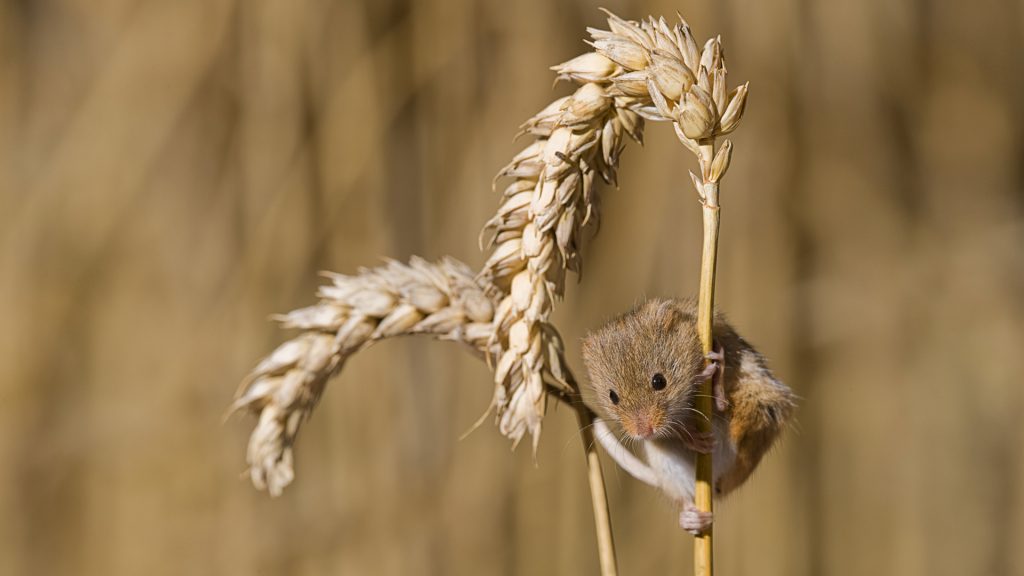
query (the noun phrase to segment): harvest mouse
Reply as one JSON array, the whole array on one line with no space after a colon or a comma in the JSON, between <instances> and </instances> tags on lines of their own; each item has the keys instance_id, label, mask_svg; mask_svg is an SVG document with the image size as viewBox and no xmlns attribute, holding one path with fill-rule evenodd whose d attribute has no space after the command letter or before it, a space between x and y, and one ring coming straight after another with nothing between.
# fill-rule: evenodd
<instances>
[{"instance_id":1,"label":"harvest mouse","mask_svg":"<svg viewBox=\"0 0 1024 576\"><path fill-rule=\"evenodd\" d=\"M722 316L716 312L712 330L715 346L707 369L696 326L697 308L695 300L650 299L587 335L583 345L583 356L590 378L583 390L586 403L599 414L595 433L611 456L633 476L661 490L682 507L680 526L697 535L711 526L711 513L698 511L694 505L695 452L712 452L714 495L723 496L745 481L792 416L796 400L790 389L774 377L762 356L730 326ZM693 404L706 378L713 378L714 406L712 433L704 436L697 431L696 421L703 417ZM606 423L617 424L639 448L645 463L622 446Z\"/></svg>"}]
</instances>

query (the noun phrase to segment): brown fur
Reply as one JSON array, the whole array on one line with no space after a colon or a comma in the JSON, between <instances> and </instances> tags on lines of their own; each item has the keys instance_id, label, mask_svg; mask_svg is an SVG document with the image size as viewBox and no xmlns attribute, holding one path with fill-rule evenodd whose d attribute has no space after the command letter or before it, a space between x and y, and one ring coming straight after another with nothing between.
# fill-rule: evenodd
<instances>
[{"instance_id":1,"label":"brown fur","mask_svg":"<svg viewBox=\"0 0 1024 576\"><path fill-rule=\"evenodd\" d=\"M619 423L626 432L636 437L640 422L645 418L654 426L656 438L680 438L696 429L694 419L701 417L692 410L704 361L696 326L696 300L651 299L589 334L584 340L583 355L591 379L583 389L586 401L603 419ZM715 313L713 332L715 341L724 349L726 410L714 414L729 421L730 440L735 445L737 454L733 467L722 476L715 490L722 494L729 492L747 479L792 415L795 406L792 391L772 376L763 357L733 329L721 314ZM660 391L651 386L652 377L658 372L666 378L667 386ZM608 397L612 389L620 397L617 406Z\"/></svg>"}]
</instances>

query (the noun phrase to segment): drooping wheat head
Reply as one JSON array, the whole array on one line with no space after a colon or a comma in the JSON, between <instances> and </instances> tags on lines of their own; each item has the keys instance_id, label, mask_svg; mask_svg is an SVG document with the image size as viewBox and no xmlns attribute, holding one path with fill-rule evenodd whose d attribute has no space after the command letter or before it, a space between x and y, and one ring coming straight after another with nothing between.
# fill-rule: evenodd
<instances>
[{"instance_id":1,"label":"drooping wheat head","mask_svg":"<svg viewBox=\"0 0 1024 576\"><path fill-rule=\"evenodd\" d=\"M562 341L550 320L555 301L563 297L567 271L581 272L583 232L599 220L598 178L613 185L626 136L641 142L644 120L672 122L679 140L700 159L702 178L693 177L703 198L702 183L718 181L728 168L732 145L726 141L715 154L715 137L732 132L744 111L747 85L728 91L721 42L715 37L699 48L685 20L671 26L663 19L631 22L608 13L609 30L590 29L592 51L552 68L560 78L580 84L573 94L556 100L522 125L522 131L534 138L497 176L507 180L496 215L487 222L480 236L490 251L484 267L475 274L464 264L449 258L434 264L415 258L407 265L395 262L351 276L330 275L332 283L319 289L320 303L279 317L284 326L301 332L262 361L244 382L232 409L248 409L260 416L249 443L248 460L254 484L277 495L292 479L292 446L301 423L309 415L329 378L336 374L351 354L383 338L408 334L427 334L462 343L487 358L494 369L493 405L500 431L517 444L528 431L537 446L549 391L575 394L573 381L564 364Z\"/></svg>"}]
</instances>

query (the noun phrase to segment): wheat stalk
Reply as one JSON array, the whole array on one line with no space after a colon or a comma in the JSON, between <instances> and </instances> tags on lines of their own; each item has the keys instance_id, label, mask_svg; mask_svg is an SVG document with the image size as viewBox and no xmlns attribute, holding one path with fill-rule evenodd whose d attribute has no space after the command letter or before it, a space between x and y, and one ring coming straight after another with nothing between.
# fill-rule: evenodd
<instances>
[{"instance_id":1,"label":"wheat stalk","mask_svg":"<svg viewBox=\"0 0 1024 576\"><path fill-rule=\"evenodd\" d=\"M578 388L564 360L562 341L550 320L555 301L563 296L567 271L581 271L583 230L599 221L599 200L595 177L614 184L626 135L640 143L645 119L672 122L679 140L700 159L701 178L693 177L703 204L717 213L717 189L732 156L728 140L716 150L716 138L734 130L743 112L747 94L746 84L728 92L720 39L712 38L700 50L685 20L671 27L664 19L629 22L608 12L609 30L588 29L594 50L552 68L560 78L580 84L573 94L553 102L521 126L534 139L497 176L508 179L497 212L480 233L491 252L481 271L474 275L466 265L449 258L433 265L415 257L408 265L395 262L351 276L329 275L333 283L320 289L320 303L279 317L285 326L303 331L261 362L243 384L233 409L248 409L260 416L247 450L253 484L277 495L293 478L292 447L302 421L308 417L329 378L338 372L349 355L385 337L425 333L461 343L487 358L493 368L495 389L492 401L500 431L517 444L528 431L536 451L549 393L575 407L587 458L603 575L615 574L615 558L603 482L589 425L595 418L579 399Z\"/></svg>"},{"instance_id":2,"label":"wheat stalk","mask_svg":"<svg viewBox=\"0 0 1024 576\"><path fill-rule=\"evenodd\" d=\"M680 141L698 158L702 176L691 175L704 208L705 235L700 300L702 343L709 353L712 340L710 324L718 230L718 184L730 166L732 147L730 140L716 147L717 138L734 131L745 109L748 85L727 90L727 73L720 38L709 39L700 50L685 20L671 28L664 19L649 19L639 23L624 20L608 12L609 30L589 29L595 50L554 67L559 76L582 84L571 97L555 101L523 126L538 139L519 154L502 174L515 178L505 191L503 207L487 227L495 229L495 249L483 273L485 277L509 289L495 323L514 327L521 335L543 334L552 310L552 297L562 296L566 269L579 270L579 230L597 218L598 199L593 187L594 173L613 183L625 132L640 142L643 126L641 118L671 122ZM524 402L512 402L501 430L517 439L525 426L537 438L545 403L540 384L523 377L517 381L504 373L496 374L496 401L506 398L534 400L532 415ZM695 502L700 510L711 511L711 455L698 456ZM710 531L695 541L695 572L700 576L713 574L712 535ZM538 374L544 360L522 352L522 347L506 347L513 369L508 373ZM709 417L700 425L710 425L710 391L706 391L698 408Z\"/></svg>"}]
</instances>

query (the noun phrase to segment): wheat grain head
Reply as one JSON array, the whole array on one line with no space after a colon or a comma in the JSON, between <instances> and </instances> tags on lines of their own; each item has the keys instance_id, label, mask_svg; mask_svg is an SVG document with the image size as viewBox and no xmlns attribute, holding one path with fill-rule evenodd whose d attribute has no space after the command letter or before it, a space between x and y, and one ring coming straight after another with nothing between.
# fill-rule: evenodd
<instances>
[{"instance_id":1,"label":"wheat grain head","mask_svg":"<svg viewBox=\"0 0 1024 576\"><path fill-rule=\"evenodd\" d=\"M556 333L550 323L554 302L563 296L567 271L581 272L581 233L599 219L599 200L595 176L613 185L626 136L642 141L643 119L672 122L679 140L700 159L703 177L696 190L704 198L704 181L717 182L727 170L732 148L728 141L714 154L714 140L734 130L745 108L747 85L727 92L724 56L719 37L708 40L700 51L685 20L672 27L663 19L628 22L608 12L609 30L589 29L594 50L552 68L560 78L581 84L572 95L556 100L522 125L522 130L536 138L497 175L512 180L504 189L498 212L485 226L481 239L489 235L490 256L479 276L505 293L496 311L493 336L497 348L504 350L495 375L495 398L501 432L517 443L528 430L537 444L545 405L545 374L558 386L562 379L552 372L544 340Z\"/></svg>"},{"instance_id":2,"label":"wheat grain head","mask_svg":"<svg viewBox=\"0 0 1024 576\"><path fill-rule=\"evenodd\" d=\"M320 303L276 317L286 328L300 329L301 334L284 343L258 364L242 384L231 410L249 410L259 415L259 421L250 438L247 456L251 478L255 486L276 495L293 479L292 446L301 425L315 406L329 378L339 371L348 357L375 342L393 336L423 334L462 343L475 353L484 355L491 339L493 313L497 301L476 279L474 273L464 264L449 257L433 264L414 256L408 265L393 260L378 268L362 269L354 276L327 274L331 282L319 289Z\"/></svg>"}]
</instances>

